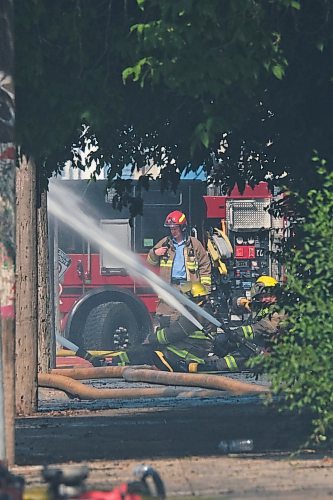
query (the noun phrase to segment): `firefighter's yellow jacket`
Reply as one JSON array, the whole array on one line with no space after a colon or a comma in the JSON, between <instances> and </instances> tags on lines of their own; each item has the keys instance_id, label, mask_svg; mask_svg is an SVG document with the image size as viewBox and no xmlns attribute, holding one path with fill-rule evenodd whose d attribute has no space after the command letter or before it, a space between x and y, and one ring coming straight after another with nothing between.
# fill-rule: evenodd
<instances>
[{"instance_id":1,"label":"firefighter's yellow jacket","mask_svg":"<svg viewBox=\"0 0 333 500\"><path fill-rule=\"evenodd\" d=\"M191 236L187 238L184 249L185 267L186 269L187 281L200 281L210 292L211 284L211 265L209 257L205 249L200 241L194 237ZM172 268L175 255L175 249L172 240L168 237L164 237L148 252L147 261L151 266L160 266L160 277L165 281L171 283ZM165 255L160 257L155 254L155 249L166 246L168 250Z\"/></svg>"},{"instance_id":2,"label":"firefighter's yellow jacket","mask_svg":"<svg viewBox=\"0 0 333 500\"><path fill-rule=\"evenodd\" d=\"M210 293L211 287L211 263L208 254L200 241L194 237L191 236L187 238L184 249L186 276L187 281L200 281L207 289ZM147 263L155 267L159 266L160 270L160 277L168 283L171 283L172 270L175 254L175 250L171 237L163 237L149 252L147 258ZM161 300L159 300L156 310L156 314L169 316L175 321L179 316L179 312ZM167 246L167 251L165 255L160 257L155 254L155 249Z\"/></svg>"}]
</instances>

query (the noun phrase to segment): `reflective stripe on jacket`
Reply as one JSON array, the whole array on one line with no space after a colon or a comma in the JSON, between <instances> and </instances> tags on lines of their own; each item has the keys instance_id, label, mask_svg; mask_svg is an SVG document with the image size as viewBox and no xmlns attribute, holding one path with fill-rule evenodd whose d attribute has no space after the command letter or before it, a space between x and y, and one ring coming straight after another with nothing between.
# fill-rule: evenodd
<instances>
[{"instance_id":1,"label":"reflective stripe on jacket","mask_svg":"<svg viewBox=\"0 0 333 500\"><path fill-rule=\"evenodd\" d=\"M211 263L208 254L199 240L193 237L188 237L184 249L184 254L186 274L187 281L200 281L208 290L210 293L211 287ZM160 277L166 282L171 283L172 269L175 254L175 250L173 245L169 238L165 237L158 242L149 252L147 258L148 264L160 267ZM155 254L154 250L164 246L169 246L165 256L160 257Z\"/></svg>"}]
</instances>

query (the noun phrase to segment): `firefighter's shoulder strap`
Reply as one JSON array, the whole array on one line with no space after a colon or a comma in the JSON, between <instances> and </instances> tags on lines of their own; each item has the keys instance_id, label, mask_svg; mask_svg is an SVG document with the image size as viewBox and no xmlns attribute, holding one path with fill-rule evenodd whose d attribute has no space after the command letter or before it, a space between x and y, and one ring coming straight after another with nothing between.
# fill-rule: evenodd
<instances>
[{"instance_id":1,"label":"firefighter's shoulder strap","mask_svg":"<svg viewBox=\"0 0 333 500\"><path fill-rule=\"evenodd\" d=\"M188 254L193 257L194 255L197 259L197 257L193 243L193 237L191 236L189 236L185 244L188 249Z\"/></svg>"}]
</instances>

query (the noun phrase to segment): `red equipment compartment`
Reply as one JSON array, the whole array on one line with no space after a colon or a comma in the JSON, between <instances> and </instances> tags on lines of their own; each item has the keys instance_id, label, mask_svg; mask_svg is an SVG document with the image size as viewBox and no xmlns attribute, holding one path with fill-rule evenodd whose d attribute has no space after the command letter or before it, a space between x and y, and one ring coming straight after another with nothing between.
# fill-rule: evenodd
<instances>
[{"instance_id":1,"label":"red equipment compartment","mask_svg":"<svg viewBox=\"0 0 333 500\"><path fill-rule=\"evenodd\" d=\"M213 218L227 219L227 200L236 199L245 199L268 198L272 197L270 191L266 182L261 182L252 188L247 184L243 192L241 194L236 184L231 191L229 196L220 195L216 196L209 195L203 196L206 206L206 216L208 219Z\"/></svg>"},{"instance_id":2,"label":"red equipment compartment","mask_svg":"<svg viewBox=\"0 0 333 500\"><path fill-rule=\"evenodd\" d=\"M241 245L243 246L236 245L235 248L235 258L238 259L254 259L256 256L256 251L255 246Z\"/></svg>"},{"instance_id":3,"label":"red equipment compartment","mask_svg":"<svg viewBox=\"0 0 333 500\"><path fill-rule=\"evenodd\" d=\"M218 218L225 219L226 217L226 203L227 197L223 196L203 196L204 200L206 204L207 214L206 213L207 218Z\"/></svg>"}]
</instances>

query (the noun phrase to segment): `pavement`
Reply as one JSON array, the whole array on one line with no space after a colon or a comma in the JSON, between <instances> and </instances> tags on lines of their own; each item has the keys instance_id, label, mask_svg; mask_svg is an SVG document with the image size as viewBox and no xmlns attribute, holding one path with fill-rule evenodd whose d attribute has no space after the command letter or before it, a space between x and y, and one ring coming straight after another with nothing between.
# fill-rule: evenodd
<instances>
[{"instance_id":1,"label":"pavement","mask_svg":"<svg viewBox=\"0 0 333 500\"><path fill-rule=\"evenodd\" d=\"M261 498L324 499L333 497L333 452L319 453L307 448L298 454L292 454L304 443L310 428L310 419L280 412L273 406L267 407L260 396L233 396L224 392L218 397L105 400L82 401L69 398L65 393L53 389L39 388L39 412L30 417L18 418L16 422L16 464L11 471L23 475L29 488L42 484L41 471L44 465L64 468L88 465L90 472L87 481L88 487L110 488L124 481L133 480L133 467L143 463L153 466L160 474L165 484L168 498L205 498L248 499ZM242 439L253 440L253 450L247 453L225 454L219 446L221 440ZM99 388L129 386L123 380L104 379L84 382ZM251 383L258 383L253 379L244 379ZM72 365L67 358L67 366Z\"/></svg>"},{"instance_id":2,"label":"pavement","mask_svg":"<svg viewBox=\"0 0 333 500\"><path fill-rule=\"evenodd\" d=\"M315 458L291 459L287 456L279 455L268 457L262 456L245 457L233 456L224 457L218 456L202 457L194 456L182 458L160 459L149 460L149 464L159 472L165 483L167 498L238 499L314 499L323 500L333 498L333 458ZM138 464L130 458L122 461L113 460L89 462L90 475L87 482L87 486L98 488L113 487L133 479L133 467ZM13 471L24 475L28 488L41 484L40 476L41 466L25 467L15 467Z\"/></svg>"}]
</instances>

